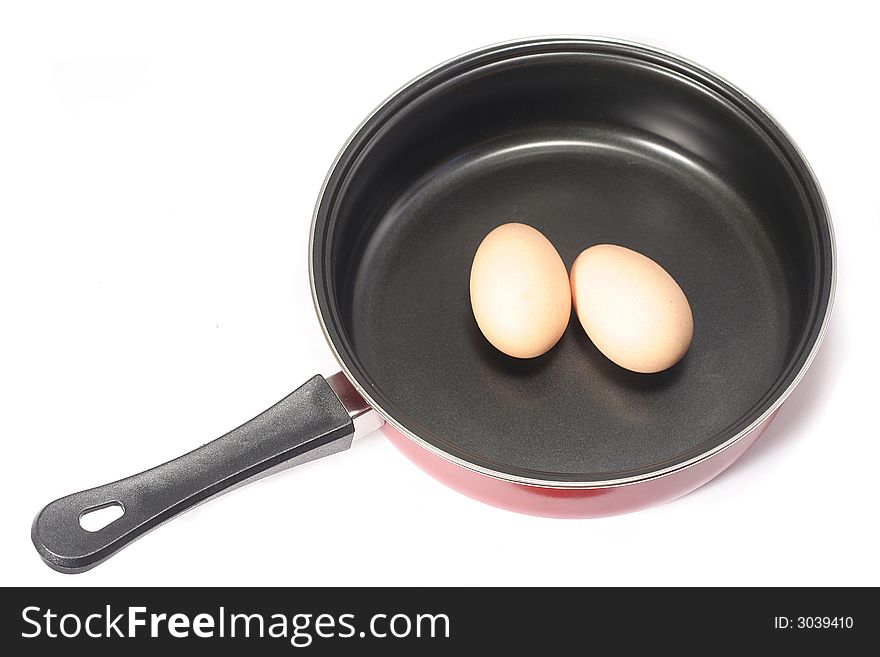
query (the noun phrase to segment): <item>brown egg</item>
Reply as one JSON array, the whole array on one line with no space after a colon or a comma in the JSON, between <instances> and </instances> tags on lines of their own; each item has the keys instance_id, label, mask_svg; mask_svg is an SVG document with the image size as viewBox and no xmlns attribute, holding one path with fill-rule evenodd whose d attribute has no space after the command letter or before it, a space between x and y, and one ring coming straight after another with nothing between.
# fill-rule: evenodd
<instances>
[{"instance_id":1,"label":"brown egg","mask_svg":"<svg viewBox=\"0 0 880 657\"><path fill-rule=\"evenodd\" d=\"M536 229L522 223L510 223L495 228L484 239L477 250L472 264L470 280L470 298L475 319L482 333L491 344L503 353L518 358L530 358L542 355L557 343L567 327L571 312L571 295L566 267L557 251L546 237Z\"/></svg>"},{"instance_id":2,"label":"brown egg","mask_svg":"<svg viewBox=\"0 0 880 657\"><path fill-rule=\"evenodd\" d=\"M579 319L589 338L603 354L619 366L639 373L655 373L671 367L683 357L690 345L694 329L692 312L686 296L674 279L658 263L637 252L617 245L601 244L587 249L580 254L573 265L570 279L574 306Z\"/></svg>"}]
</instances>

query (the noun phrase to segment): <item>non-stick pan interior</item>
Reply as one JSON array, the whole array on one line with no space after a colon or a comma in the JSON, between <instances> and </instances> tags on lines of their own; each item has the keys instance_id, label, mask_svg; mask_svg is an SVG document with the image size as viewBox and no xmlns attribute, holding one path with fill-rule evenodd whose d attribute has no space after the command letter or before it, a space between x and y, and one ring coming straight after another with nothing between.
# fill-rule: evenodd
<instances>
[{"instance_id":1,"label":"non-stick pan interior","mask_svg":"<svg viewBox=\"0 0 880 657\"><path fill-rule=\"evenodd\" d=\"M328 182L316 219L313 261L318 306L339 356L373 401L410 433L454 457L505 476L555 482L596 482L640 476L686 461L727 441L766 411L797 375L816 339L830 292L830 235L819 193L790 143L758 109L714 78L675 60L635 47L581 42L547 42L502 49L460 60L410 86L370 119L345 150ZM634 374L612 364L593 346L574 316L560 343L545 356L525 361L507 357L486 343L469 309L470 262L482 238L495 226L512 220L532 224L553 242L568 267L581 250L597 243L616 243L645 253L666 268L682 286L692 304L695 326L693 345L678 366L657 375Z\"/></svg>"}]
</instances>

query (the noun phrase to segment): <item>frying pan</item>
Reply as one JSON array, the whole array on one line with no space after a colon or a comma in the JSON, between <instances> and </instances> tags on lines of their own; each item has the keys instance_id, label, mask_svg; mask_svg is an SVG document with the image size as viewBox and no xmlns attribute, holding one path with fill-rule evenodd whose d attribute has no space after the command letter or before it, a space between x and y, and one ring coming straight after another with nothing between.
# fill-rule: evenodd
<instances>
[{"instance_id":1,"label":"frying pan","mask_svg":"<svg viewBox=\"0 0 880 657\"><path fill-rule=\"evenodd\" d=\"M391 96L358 128L335 161L321 191L312 222L308 268L317 315L342 372L326 379L318 375L267 411L213 442L143 473L55 500L38 513L31 537L41 557L54 569L71 574L90 569L148 531L198 503L271 472L347 449L354 435L382 425L393 444L426 472L475 499L522 512L557 517L593 517L631 511L679 497L718 475L754 443L811 363L827 324L834 287L834 246L829 215L816 179L790 138L764 110L730 83L686 60L642 45L597 38L541 38L496 45L458 57L424 74ZM657 260L679 283L691 301L696 331L689 352L674 368L651 376L629 372L604 359L573 318L559 345L540 358L519 361L497 351L480 335L468 299L469 268L476 248L492 227L514 220L534 225L555 244L568 267L585 247L600 243L622 244ZM111 505L123 507L124 515L94 533L79 526L82 514Z\"/></svg>"}]
</instances>

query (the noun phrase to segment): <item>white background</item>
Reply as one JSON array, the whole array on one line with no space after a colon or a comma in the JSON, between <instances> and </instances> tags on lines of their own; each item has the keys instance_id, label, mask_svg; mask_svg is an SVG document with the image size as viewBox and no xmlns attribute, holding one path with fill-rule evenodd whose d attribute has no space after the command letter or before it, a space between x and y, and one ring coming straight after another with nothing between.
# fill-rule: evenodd
<instances>
[{"instance_id":1,"label":"white background","mask_svg":"<svg viewBox=\"0 0 880 657\"><path fill-rule=\"evenodd\" d=\"M7 3L0 10L0 422L2 433L0 583L21 585L642 584L880 584L878 561L878 260L880 201L876 22L856 2L813 11L806 4L669 2L387 2L289 2ZM802 147L823 186L835 220L839 253L838 297L826 341L813 367L759 444L722 477L679 501L636 514L599 520L565 521L527 517L485 506L446 488L411 465L379 433L355 442L354 449L248 486L176 519L86 575L62 576L44 566L29 543L30 520L43 505L56 497L140 471L218 436L281 398L312 374L336 371L311 305L306 260L309 220L323 177L347 135L383 97L426 68L481 45L523 36L555 33L599 34L643 41L693 59L740 85L774 114Z\"/></svg>"}]
</instances>

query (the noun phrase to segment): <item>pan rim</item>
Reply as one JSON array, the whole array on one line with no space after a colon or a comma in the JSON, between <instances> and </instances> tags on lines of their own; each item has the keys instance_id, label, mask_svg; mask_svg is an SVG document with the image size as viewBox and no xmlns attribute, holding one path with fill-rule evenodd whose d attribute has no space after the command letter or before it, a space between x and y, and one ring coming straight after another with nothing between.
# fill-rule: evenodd
<instances>
[{"instance_id":1,"label":"pan rim","mask_svg":"<svg viewBox=\"0 0 880 657\"><path fill-rule=\"evenodd\" d=\"M771 418L796 388L813 362L827 332L836 292L837 278L837 250L833 224L825 195L811 166L792 137L764 107L734 84L703 66L665 50L634 41L602 36L550 35L509 40L478 48L452 58L422 73L400 87L374 108L354 130L337 154L324 179L313 211L308 246L309 279L313 302L324 337L343 373L373 409L400 433L434 455L474 472L499 480L531 487L555 489L600 489L631 485L649 481L685 470L719 454L739 442ZM733 436L686 460L633 476L599 480L561 480L533 478L487 467L456 455L419 436L399 422L372 397L348 366L330 332L318 293L315 272L316 227L329 184L344 155L366 125L392 101L408 89L437 72L472 58L524 46L563 46L567 44L610 46L618 46L639 50L646 54L658 56L708 77L741 97L744 102L760 113L762 119L779 133L794 154L815 191L821 212L827 226L830 260L830 281L825 308L818 331L800 368L785 388L763 412Z\"/></svg>"}]
</instances>

